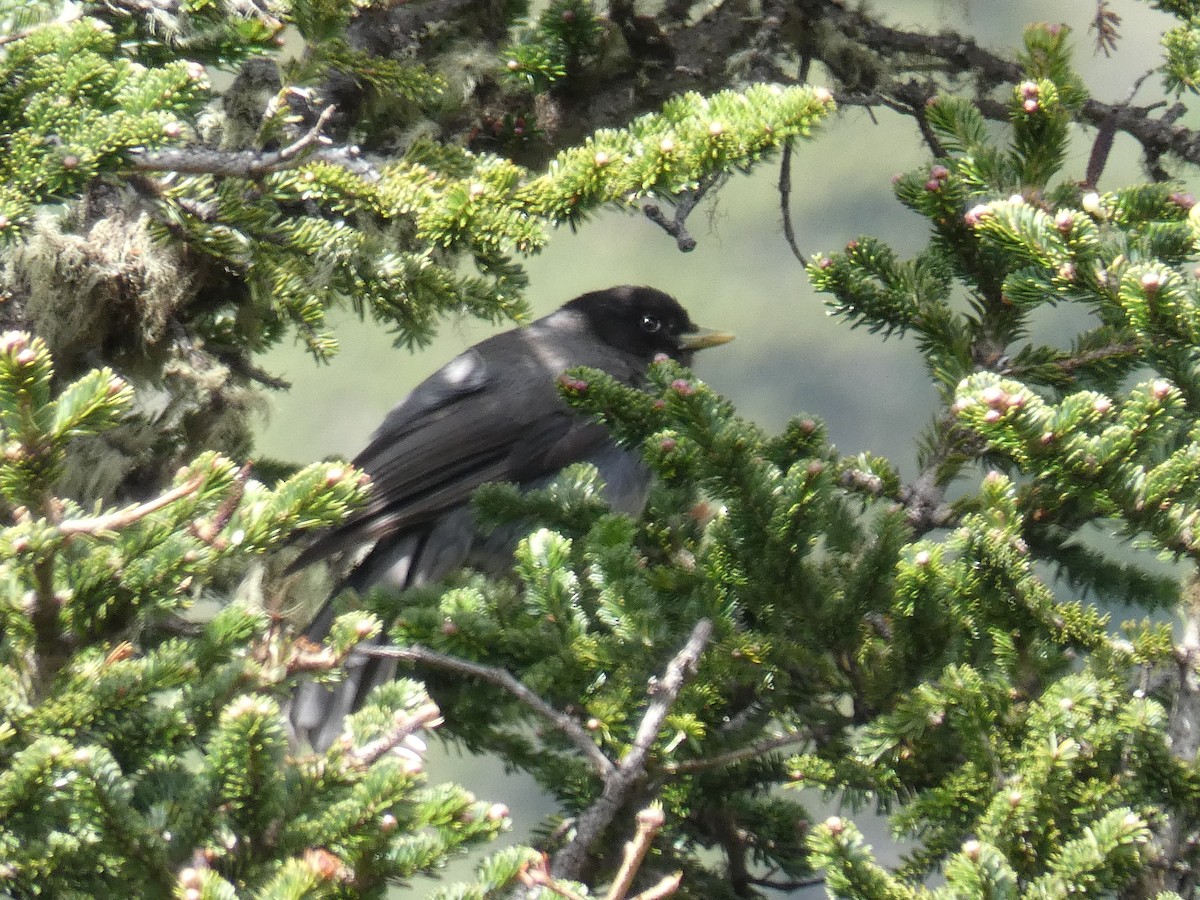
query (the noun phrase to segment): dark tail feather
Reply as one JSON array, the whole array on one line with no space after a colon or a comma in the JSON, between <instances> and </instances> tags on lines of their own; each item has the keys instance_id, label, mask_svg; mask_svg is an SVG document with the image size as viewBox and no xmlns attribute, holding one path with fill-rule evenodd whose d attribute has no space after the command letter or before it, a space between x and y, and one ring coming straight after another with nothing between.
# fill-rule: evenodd
<instances>
[{"instance_id":1,"label":"dark tail feather","mask_svg":"<svg viewBox=\"0 0 1200 900\"><path fill-rule=\"evenodd\" d=\"M324 751L341 735L346 717L360 707L372 689L393 679L397 666L395 660L368 656L355 652L346 663L347 675L343 681L330 685L307 681L300 685L291 701L290 716L293 729L297 737L307 742L314 750ZM386 645L387 641L382 637L377 637L363 643L366 647ZM331 604L327 604L325 609L331 609Z\"/></svg>"},{"instance_id":2,"label":"dark tail feather","mask_svg":"<svg viewBox=\"0 0 1200 900\"><path fill-rule=\"evenodd\" d=\"M468 563L486 571L503 572L512 566L512 548L523 529L519 525L497 531L485 539L478 539L471 510L464 506L442 517L428 530L406 533L380 540L329 599L305 631L305 636L315 642L325 640L334 619L333 598L346 587L361 593L380 587L395 591L436 582ZM337 684L323 685L307 681L298 688L290 704L289 715L296 738L306 740L315 750L323 751L341 735L345 717L360 708L372 689L394 678L397 667L395 660L352 653L346 664L347 677ZM385 636L366 641L366 646L387 646Z\"/></svg>"},{"instance_id":3,"label":"dark tail feather","mask_svg":"<svg viewBox=\"0 0 1200 900\"><path fill-rule=\"evenodd\" d=\"M346 677L336 684L322 684L307 680L298 687L291 701L288 713L295 736L309 744L314 750L324 751L341 735L346 717L361 707L367 696L374 688L391 680L396 675L396 660L370 656L354 651L345 663ZM424 535L410 535L387 543L387 547L377 545L343 583L337 587L304 632L305 637L316 643L327 638L335 616L334 600L346 587L362 593L374 585L383 584L402 590L409 585L412 562L424 545ZM381 635L360 644L364 648L388 645L386 637ZM391 564L383 572L380 561L385 555Z\"/></svg>"}]
</instances>

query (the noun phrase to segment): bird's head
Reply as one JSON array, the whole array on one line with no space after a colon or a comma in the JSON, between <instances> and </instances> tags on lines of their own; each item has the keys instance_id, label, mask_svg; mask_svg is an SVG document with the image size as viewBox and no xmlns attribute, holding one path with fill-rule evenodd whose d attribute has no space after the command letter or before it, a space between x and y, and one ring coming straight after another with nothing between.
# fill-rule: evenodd
<instances>
[{"instance_id":1,"label":"bird's head","mask_svg":"<svg viewBox=\"0 0 1200 900\"><path fill-rule=\"evenodd\" d=\"M665 354L685 365L690 365L696 350L725 343L733 339L733 334L696 327L683 307L670 295L650 287L625 285L582 295L566 304L566 308L578 311L586 317L594 333L607 344L643 359L647 364L658 354Z\"/></svg>"}]
</instances>

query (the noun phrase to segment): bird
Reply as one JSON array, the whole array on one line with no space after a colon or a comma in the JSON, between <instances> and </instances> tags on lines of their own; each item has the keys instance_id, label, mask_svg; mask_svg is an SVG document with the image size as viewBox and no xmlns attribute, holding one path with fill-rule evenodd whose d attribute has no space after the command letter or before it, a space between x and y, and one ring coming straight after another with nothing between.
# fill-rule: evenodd
<instances>
[{"instance_id":1,"label":"bird","mask_svg":"<svg viewBox=\"0 0 1200 900\"><path fill-rule=\"evenodd\" d=\"M690 367L695 351L732 341L730 333L697 327L681 304L669 294L648 286L623 285L582 294L544 317L479 342L436 371L391 410L352 464L370 477L370 495L364 507L305 547L287 569L291 573L324 558L362 555L305 630L305 637L317 642L327 634L334 617L333 599L346 587L360 593L381 586L398 591L437 582L463 566L498 575L511 570L513 549L525 530L499 529L486 537L476 528L469 502L474 490L488 482L514 482L525 490L545 486L566 466L580 462L594 463L605 486L604 497L613 509L636 516L643 510L651 477L637 453L619 446L603 426L570 409L557 391L564 371L580 365L599 369L631 387L643 385L649 364L662 354ZM345 716L357 709L371 689L395 676L395 661L358 654L347 660L347 678L332 687L305 681L296 691L288 711L294 734L317 751L328 747L341 733Z\"/></svg>"}]
</instances>

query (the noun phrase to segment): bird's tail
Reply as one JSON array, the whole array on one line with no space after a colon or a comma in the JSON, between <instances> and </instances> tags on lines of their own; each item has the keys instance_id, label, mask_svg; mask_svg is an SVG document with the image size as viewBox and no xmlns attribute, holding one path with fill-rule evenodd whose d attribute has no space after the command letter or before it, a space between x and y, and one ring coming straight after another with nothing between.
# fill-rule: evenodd
<instances>
[{"instance_id":1,"label":"bird's tail","mask_svg":"<svg viewBox=\"0 0 1200 900\"><path fill-rule=\"evenodd\" d=\"M360 650L388 645L387 636L379 635L361 643L345 662L346 677L340 682L328 685L306 679L297 689L291 700L288 713L294 736L318 751L324 751L342 734L346 717L360 708L371 690L395 677L397 666L395 660L366 654ZM414 561L418 559L425 544L425 536L410 534L376 545L345 581L335 589L304 632L304 636L315 643L323 641L328 635L335 617L335 598L345 589L352 589L361 594L372 587L384 585L400 592L421 579L414 579Z\"/></svg>"},{"instance_id":2,"label":"bird's tail","mask_svg":"<svg viewBox=\"0 0 1200 900\"><path fill-rule=\"evenodd\" d=\"M347 716L361 707L366 697L375 687L391 680L396 672L396 660L366 655L356 650L345 663L346 678L335 684L324 684L308 679L300 685L291 699L289 715L294 735L317 751L324 751L340 736ZM305 636L315 642L326 638L334 618L334 602L330 597L305 631ZM362 642L361 647L374 647L386 645L387 639L381 635Z\"/></svg>"},{"instance_id":3,"label":"bird's tail","mask_svg":"<svg viewBox=\"0 0 1200 900\"><path fill-rule=\"evenodd\" d=\"M511 523L482 538L477 532L472 511L465 505L441 517L432 527L405 532L379 540L317 614L304 635L316 643L327 637L334 618L333 598L345 587L361 593L378 588L397 591L437 582L467 564L486 572L500 573L512 569L512 549L528 529L521 523ZM315 750L322 751L341 735L345 717L360 708L371 690L395 677L396 660L354 652L346 663L347 677L337 684L325 685L309 681L301 684L290 704L289 715L296 738L307 741ZM366 646L386 646L385 636L366 641Z\"/></svg>"}]
</instances>

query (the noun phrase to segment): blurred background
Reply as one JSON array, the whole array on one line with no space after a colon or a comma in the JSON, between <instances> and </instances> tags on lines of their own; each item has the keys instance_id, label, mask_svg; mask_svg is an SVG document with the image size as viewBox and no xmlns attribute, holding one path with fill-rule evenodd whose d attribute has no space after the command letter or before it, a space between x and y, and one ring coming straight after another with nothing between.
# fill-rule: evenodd
<instances>
[{"instance_id":1,"label":"blurred background","mask_svg":"<svg viewBox=\"0 0 1200 900\"><path fill-rule=\"evenodd\" d=\"M699 354L696 373L735 403L740 414L773 433L796 414L811 414L826 421L831 439L844 454L867 450L890 457L906 478L916 474L916 438L932 416L936 398L914 345L902 339L883 340L830 317L783 238L777 189L778 159L761 164L752 176L737 176L692 215L688 225L699 246L688 255L638 210L611 210L572 231L557 231L543 253L526 261L531 283L527 295L536 317L585 291L621 283L651 284L678 297L698 324L736 332L736 343ZM412 387L459 352L496 330L475 321L447 320L433 346L414 354L394 348L387 334L344 313L331 317L343 349L330 365L317 365L299 344L262 357L261 366L293 383L291 392L274 394L259 433L258 454L300 464L330 456L353 457L385 415ZM792 174L792 217L799 245L806 256L838 249L860 233L880 236L903 257L918 251L926 241L925 223L894 200L890 177L928 163L929 155L911 122L883 109L873 114L850 108L831 116L814 140L796 145ZM872 8L893 25L955 30L1005 54L1020 46L1024 24L1040 21L1063 22L1073 29L1077 67L1094 97L1110 103L1127 100L1135 81L1160 59L1159 36L1170 19L1145 3L1116 0L1111 8L1123 17L1120 44L1111 58L1095 54L1088 25L1096 10L1092 0L891 0L879 0ZM510 841L521 841L551 807L527 778L506 775L498 760L463 757L434 749L430 778L457 780L483 797L508 802L516 825ZM1109 189L1144 179L1133 141L1119 137L1099 188ZM1079 310L1046 310L1038 324L1044 339L1067 341L1081 323ZM1082 179L1094 132L1078 128L1064 177ZM854 816L878 850L888 843L886 824ZM1158 82L1149 78L1135 98L1139 106L1160 98ZM832 814L837 804L813 806L814 817ZM825 896L820 886L793 893L798 897ZM1185 188L1200 194L1194 173L1186 173ZM1181 124L1197 124L1191 114Z\"/></svg>"}]
</instances>

